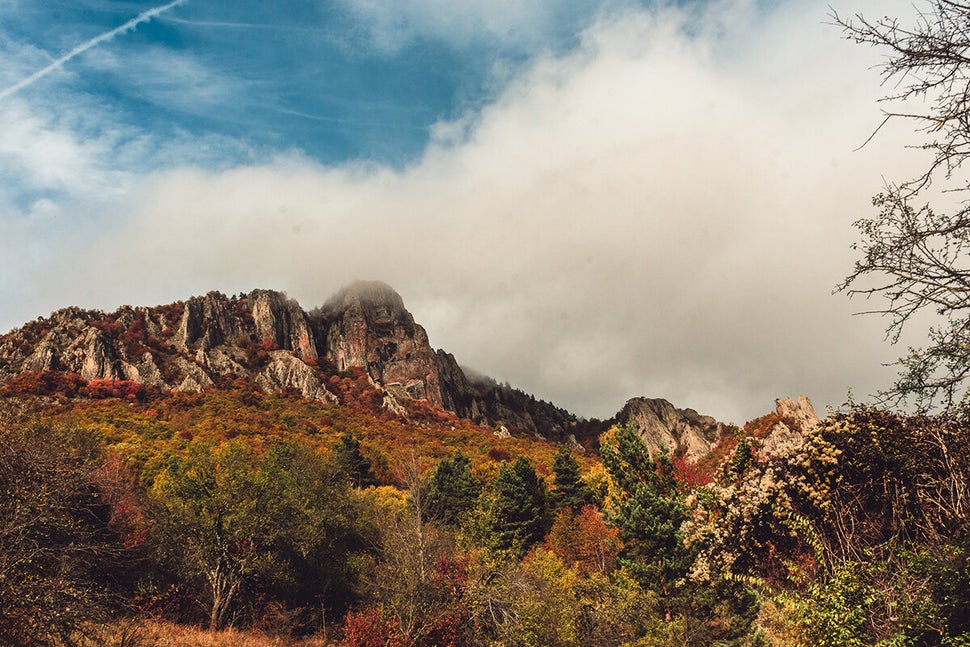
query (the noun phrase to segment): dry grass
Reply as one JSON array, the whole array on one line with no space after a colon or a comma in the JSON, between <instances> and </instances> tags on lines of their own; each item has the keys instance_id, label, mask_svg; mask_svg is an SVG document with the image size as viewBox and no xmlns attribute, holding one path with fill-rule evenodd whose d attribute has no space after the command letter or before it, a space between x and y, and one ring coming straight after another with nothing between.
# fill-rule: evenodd
<instances>
[{"instance_id":1,"label":"dry grass","mask_svg":"<svg viewBox=\"0 0 970 647\"><path fill-rule=\"evenodd\" d=\"M231 629L217 632L212 632L196 627L154 620L129 620L98 628L88 644L100 647L332 647L338 643L316 637L297 639L275 637L256 630L240 631Z\"/></svg>"}]
</instances>

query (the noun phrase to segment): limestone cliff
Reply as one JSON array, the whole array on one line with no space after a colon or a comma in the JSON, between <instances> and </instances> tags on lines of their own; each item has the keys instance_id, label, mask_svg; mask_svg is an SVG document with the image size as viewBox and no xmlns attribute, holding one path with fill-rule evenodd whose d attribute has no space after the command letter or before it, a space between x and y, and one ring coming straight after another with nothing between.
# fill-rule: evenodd
<instances>
[{"instance_id":1,"label":"limestone cliff","mask_svg":"<svg viewBox=\"0 0 970 647\"><path fill-rule=\"evenodd\" d=\"M85 380L128 380L164 390L199 391L239 378L270 391L295 390L306 397L326 401L336 401L309 364L315 363L318 354L307 316L296 302L275 291L257 290L249 294L231 298L216 292L166 306L133 308L126 306L113 313L66 308L0 338L0 382L22 373L53 371L76 374Z\"/></svg>"},{"instance_id":2,"label":"limestone cliff","mask_svg":"<svg viewBox=\"0 0 970 647\"><path fill-rule=\"evenodd\" d=\"M701 415L692 409L678 409L665 399L634 398L628 401L614 419L617 424L631 425L637 429L644 443L651 453L664 449L673 453L683 453L688 460L696 461L709 452L725 429L725 425L708 416Z\"/></svg>"},{"instance_id":3,"label":"limestone cliff","mask_svg":"<svg viewBox=\"0 0 970 647\"><path fill-rule=\"evenodd\" d=\"M402 298L388 285L375 281L355 283L344 288L311 315L320 351L341 372L353 367L364 368L373 382L387 391L398 400L414 399L425 400L439 407L449 408L442 392L437 353L431 348L424 328L417 324L405 307Z\"/></svg>"}]
</instances>

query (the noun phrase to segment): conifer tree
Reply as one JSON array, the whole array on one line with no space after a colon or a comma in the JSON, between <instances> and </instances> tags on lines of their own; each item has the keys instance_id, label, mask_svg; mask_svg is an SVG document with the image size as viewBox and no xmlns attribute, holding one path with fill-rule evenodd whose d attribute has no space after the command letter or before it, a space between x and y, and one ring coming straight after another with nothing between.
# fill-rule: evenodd
<instances>
[{"instance_id":1,"label":"conifer tree","mask_svg":"<svg viewBox=\"0 0 970 647\"><path fill-rule=\"evenodd\" d=\"M361 488L376 484L371 471L372 462L361 453L359 440L347 431L341 435L340 441L332 446L336 463L350 479L354 486Z\"/></svg>"},{"instance_id":2,"label":"conifer tree","mask_svg":"<svg viewBox=\"0 0 970 647\"><path fill-rule=\"evenodd\" d=\"M643 587L665 595L670 593L672 584L685 575L691 561L690 551L685 547L680 527L686 517L686 508L682 495L678 492L672 463L668 453L663 447L652 456L633 427L620 426L611 431L604 440L601 450L604 465L610 477L613 493L611 497L608 515L609 522L621 531L625 547L620 557L620 565L626 566Z\"/></svg>"},{"instance_id":3,"label":"conifer tree","mask_svg":"<svg viewBox=\"0 0 970 647\"><path fill-rule=\"evenodd\" d=\"M555 488L552 493L553 501L557 509L568 508L575 512L579 510L585 505L592 503L593 497L589 488L581 478L579 466L568 445L559 445L558 451L555 455L552 468L555 476Z\"/></svg>"},{"instance_id":4,"label":"conifer tree","mask_svg":"<svg viewBox=\"0 0 970 647\"><path fill-rule=\"evenodd\" d=\"M427 505L431 516L447 525L459 525L463 515L474 506L481 488L478 482L471 474L471 460L458 450L451 459L445 459L439 462L428 481L427 498Z\"/></svg>"},{"instance_id":5,"label":"conifer tree","mask_svg":"<svg viewBox=\"0 0 970 647\"><path fill-rule=\"evenodd\" d=\"M550 520L547 489L543 480L539 477L530 461L521 455L514 463L502 465L493 485L494 491L495 518L494 537L496 546L501 550L509 551L520 558L535 544L541 541L549 527Z\"/></svg>"}]
</instances>

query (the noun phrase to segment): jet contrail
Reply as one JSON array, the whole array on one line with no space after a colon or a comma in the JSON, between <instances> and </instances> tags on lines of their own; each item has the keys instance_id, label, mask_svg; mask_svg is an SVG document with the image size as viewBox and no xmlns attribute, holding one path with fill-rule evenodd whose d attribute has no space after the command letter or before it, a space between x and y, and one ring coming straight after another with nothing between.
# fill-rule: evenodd
<instances>
[{"instance_id":1,"label":"jet contrail","mask_svg":"<svg viewBox=\"0 0 970 647\"><path fill-rule=\"evenodd\" d=\"M104 33L78 46L40 70L11 86L0 91L0 100L4 99L26 87L43 77L61 67L70 60L105 41L109 40L115 36L137 26L178 5L183 4L187 0L174 0L166 4L146 11L118 27Z\"/></svg>"}]
</instances>

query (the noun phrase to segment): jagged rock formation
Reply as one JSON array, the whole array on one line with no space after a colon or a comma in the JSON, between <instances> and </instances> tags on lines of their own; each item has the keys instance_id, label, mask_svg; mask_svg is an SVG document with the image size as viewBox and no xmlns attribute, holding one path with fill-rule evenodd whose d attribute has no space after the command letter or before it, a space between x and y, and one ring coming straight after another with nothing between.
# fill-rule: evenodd
<instances>
[{"instance_id":1,"label":"jagged rock formation","mask_svg":"<svg viewBox=\"0 0 970 647\"><path fill-rule=\"evenodd\" d=\"M230 298L217 292L170 305L151 308L126 306L111 314L68 307L0 338L0 381L25 372L57 371L77 374L85 380L128 380L160 389L197 392L234 379L243 379L272 392L293 389L306 397L324 401L337 401L310 366L318 357L308 318L297 303L276 292L257 290L247 295Z\"/></svg>"},{"instance_id":2,"label":"jagged rock formation","mask_svg":"<svg viewBox=\"0 0 970 647\"><path fill-rule=\"evenodd\" d=\"M796 400L786 399L776 399L776 413L777 419L762 440L759 452L768 459L791 455L804 444L804 433L818 426L821 422L807 396L801 395Z\"/></svg>"},{"instance_id":3,"label":"jagged rock formation","mask_svg":"<svg viewBox=\"0 0 970 647\"><path fill-rule=\"evenodd\" d=\"M373 385L384 392L384 407L399 415L406 415L405 402L419 399L483 425L562 440L577 421L572 414L515 389L478 376L470 379L451 354L431 347L426 332L406 309L401 297L386 284L372 281L349 285L308 315L297 302L276 291L258 290L231 298L215 292L166 306L133 308L126 306L111 314L68 307L0 338L0 383L26 372L60 372L78 374L85 380L127 380L164 390L199 392L241 379L265 391L294 390L305 397L330 402L337 397L326 388L327 373L363 369Z\"/></svg>"},{"instance_id":4,"label":"jagged rock formation","mask_svg":"<svg viewBox=\"0 0 970 647\"><path fill-rule=\"evenodd\" d=\"M614 419L617 424L631 425L635 427L651 454L662 449L674 453L683 453L688 460L695 461L708 453L724 431L726 426L709 416L700 415L694 409L678 409L665 399L634 398L628 401Z\"/></svg>"},{"instance_id":5,"label":"jagged rock formation","mask_svg":"<svg viewBox=\"0 0 970 647\"><path fill-rule=\"evenodd\" d=\"M352 367L363 367L373 382L381 386L398 400L414 399L427 401L442 408L448 408L441 386L437 355L430 345L424 328L417 324L405 307L402 298L388 285L375 281L355 283L341 290L323 306L311 314L323 354L342 372Z\"/></svg>"}]
</instances>

